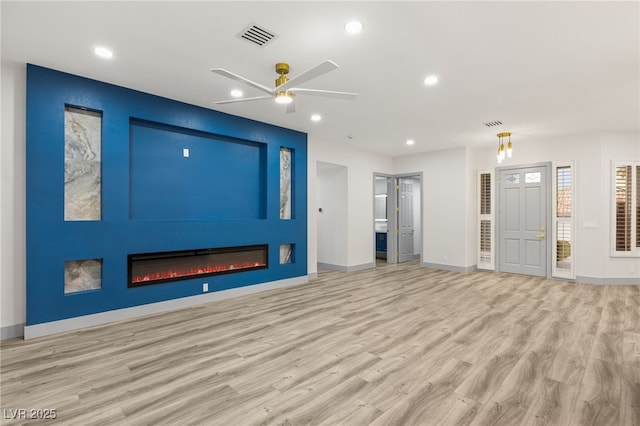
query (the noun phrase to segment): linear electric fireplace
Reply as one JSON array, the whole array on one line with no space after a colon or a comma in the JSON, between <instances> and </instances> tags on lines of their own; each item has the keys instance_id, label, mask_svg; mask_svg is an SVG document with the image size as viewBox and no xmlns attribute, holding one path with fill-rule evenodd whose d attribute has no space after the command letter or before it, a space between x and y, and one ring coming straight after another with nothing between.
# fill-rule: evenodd
<instances>
[{"instance_id":1,"label":"linear electric fireplace","mask_svg":"<svg viewBox=\"0 0 640 426\"><path fill-rule=\"evenodd\" d=\"M241 272L251 270L268 268L268 245L256 245L224 248L204 249L138 254L128 255L128 287L134 287L215 275Z\"/></svg>"}]
</instances>

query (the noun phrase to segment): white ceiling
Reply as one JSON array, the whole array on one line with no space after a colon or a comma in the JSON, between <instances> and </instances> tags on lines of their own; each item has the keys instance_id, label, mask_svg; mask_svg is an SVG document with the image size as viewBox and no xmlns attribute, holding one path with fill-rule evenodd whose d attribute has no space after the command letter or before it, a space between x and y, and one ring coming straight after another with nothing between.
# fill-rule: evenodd
<instances>
[{"instance_id":1,"label":"white ceiling","mask_svg":"<svg viewBox=\"0 0 640 426\"><path fill-rule=\"evenodd\" d=\"M248 2L2 2L2 60L33 63L237 115L307 132L314 137L344 143L388 155L400 155L464 145L497 144L496 131L512 131L514 143L533 143L540 137L605 130L640 129L640 10L638 2ZM212 101L228 99L230 90L240 85L208 71L219 66L268 86L275 84L275 62L289 62L292 77L329 58L341 68L307 83L303 87L360 93L355 102L297 96L297 113L285 115L284 108L270 100L215 106ZM277 39L262 49L236 37L251 22L277 33ZM364 31L357 36L346 34L342 26L352 17L364 22ZM97 44L112 48L116 56L110 60L99 59L91 52ZM438 74L440 83L427 88L422 81L427 74ZM499 119L505 124L499 128L487 128L482 123ZM308 119L312 113L320 113L324 119L317 124ZM246 97L263 94L248 87L243 87ZM408 138L416 140L414 147L404 145Z\"/></svg>"}]
</instances>

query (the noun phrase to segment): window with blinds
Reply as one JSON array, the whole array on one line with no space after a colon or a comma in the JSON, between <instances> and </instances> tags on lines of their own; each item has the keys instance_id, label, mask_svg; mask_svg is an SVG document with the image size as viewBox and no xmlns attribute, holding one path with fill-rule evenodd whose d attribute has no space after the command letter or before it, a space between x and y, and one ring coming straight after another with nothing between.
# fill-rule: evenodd
<instances>
[{"instance_id":1,"label":"window with blinds","mask_svg":"<svg viewBox=\"0 0 640 426\"><path fill-rule=\"evenodd\" d=\"M478 231L477 240L478 240L477 253L477 265L478 269L495 270L494 253L494 223L493 200L494 200L492 188L493 184L493 171L482 171L478 173L478 189L477 187L478 209L477 213L478 221L477 227Z\"/></svg>"},{"instance_id":2,"label":"window with blinds","mask_svg":"<svg viewBox=\"0 0 640 426\"><path fill-rule=\"evenodd\" d=\"M575 278L574 271L574 252L575 248L574 239L574 198L573 165L555 165L554 181L553 218L553 228L554 238L552 275L556 277L567 278L571 279Z\"/></svg>"},{"instance_id":3,"label":"window with blinds","mask_svg":"<svg viewBox=\"0 0 640 426\"><path fill-rule=\"evenodd\" d=\"M640 162L630 162L628 163L614 163L613 167L612 238L612 256L640 256Z\"/></svg>"}]
</instances>

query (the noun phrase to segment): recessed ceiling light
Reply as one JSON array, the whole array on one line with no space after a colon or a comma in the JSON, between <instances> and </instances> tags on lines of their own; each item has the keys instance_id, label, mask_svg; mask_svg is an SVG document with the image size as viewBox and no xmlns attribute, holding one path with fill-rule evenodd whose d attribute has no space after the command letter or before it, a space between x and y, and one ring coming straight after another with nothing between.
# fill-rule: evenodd
<instances>
[{"instance_id":1,"label":"recessed ceiling light","mask_svg":"<svg viewBox=\"0 0 640 426\"><path fill-rule=\"evenodd\" d=\"M435 75L428 75L424 80L424 84L427 85L435 85L438 81L438 77Z\"/></svg>"},{"instance_id":2,"label":"recessed ceiling light","mask_svg":"<svg viewBox=\"0 0 640 426\"><path fill-rule=\"evenodd\" d=\"M362 31L363 27L363 26L362 22L356 20L352 20L345 24L345 31L349 33L350 34L356 34Z\"/></svg>"},{"instance_id":3,"label":"recessed ceiling light","mask_svg":"<svg viewBox=\"0 0 640 426\"><path fill-rule=\"evenodd\" d=\"M412 139L410 139L406 141L406 144L409 145L414 145L415 141Z\"/></svg>"},{"instance_id":4,"label":"recessed ceiling light","mask_svg":"<svg viewBox=\"0 0 640 426\"><path fill-rule=\"evenodd\" d=\"M237 98L241 97L243 96L243 92L241 90L237 89L232 89L230 93L232 97Z\"/></svg>"},{"instance_id":5,"label":"recessed ceiling light","mask_svg":"<svg viewBox=\"0 0 640 426\"><path fill-rule=\"evenodd\" d=\"M317 114L313 114L312 116L311 114L311 120L315 122L321 121L322 118L321 115Z\"/></svg>"},{"instance_id":6,"label":"recessed ceiling light","mask_svg":"<svg viewBox=\"0 0 640 426\"><path fill-rule=\"evenodd\" d=\"M94 52L97 56L108 59L113 57L113 53L110 49L103 47L95 47Z\"/></svg>"}]
</instances>

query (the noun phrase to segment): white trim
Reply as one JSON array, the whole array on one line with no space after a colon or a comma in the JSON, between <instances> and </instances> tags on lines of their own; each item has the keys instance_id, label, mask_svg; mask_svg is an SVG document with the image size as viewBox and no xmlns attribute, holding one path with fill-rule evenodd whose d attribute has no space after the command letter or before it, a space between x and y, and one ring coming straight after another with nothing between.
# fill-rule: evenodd
<instances>
[{"instance_id":1,"label":"white trim","mask_svg":"<svg viewBox=\"0 0 640 426\"><path fill-rule=\"evenodd\" d=\"M20 323L22 324L17 324L9 326L5 326L0 328L0 340L4 340L23 336L24 328L24 323Z\"/></svg>"},{"instance_id":2,"label":"white trim","mask_svg":"<svg viewBox=\"0 0 640 426\"><path fill-rule=\"evenodd\" d=\"M366 263L358 265L348 266L339 265L319 262L317 264L318 268L333 270L343 272L353 272L367 269L375 267L375 263Z\"/></svg>"},{"instance_id":3,"label":"white trim","mask_svg":"<svg viewBox=\"0 0 640 426\"><path fill-rule=\"evenodd\" d=\"M577 276L575 281L582 284L601 285L640 285L640 278L636 277L623 278L617 277L602 278L581 276Z\"/></svg>"},{"instance_id":4,"label":"white trim","mask_svg":"<svg viewBox=\"0 0 640 426\"><path fill-rule=\"evenodd\" d=\"M467 267L451 265L440 264L425 262L421 262L420 266L426 268L441 270L443 270L465 274L474 272L478 271L476 265L467 266Z\"/></svg>"},{"instance_id":5,"label":"white trim","mask_svg":"<svg viewBox=\"0 0 640 426\"><path fill-rule=\"evenodd\" d=\"M130 319L152 314L175 310L198 305L275 289L308 283L309 277L306 275L297 277L270 282L209 293L127 308L115 310L28 326L24 327L24 340L95 326L102 325L113 322Z\"/></svg>"}]
</instances>

